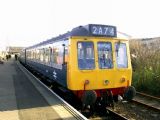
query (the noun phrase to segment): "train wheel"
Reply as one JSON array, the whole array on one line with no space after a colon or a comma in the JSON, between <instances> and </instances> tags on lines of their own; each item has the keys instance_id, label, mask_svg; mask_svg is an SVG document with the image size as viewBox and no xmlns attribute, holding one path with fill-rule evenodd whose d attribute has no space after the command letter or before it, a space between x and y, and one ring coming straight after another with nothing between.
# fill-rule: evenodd
<instances>
[{"instance_id":1,"label":"train wheel","mask_svg":"<svg viewBox=\"0 0 160 120\"><path fill-rule=\"evenodd\" d=\"M108 98L109 102L109 106L113 108L114 110L114 101L113 94L111 90L108 90L108 96L109 100Z\"/></svg>"},{"instance_id":2,"label":"train wheel","mask_svg":"<svg viewBox=\"0 0 160 120\"><path fill-rule=\"evenodd\" d=\"M114 95L116 96L113 96L114 102L118 102L118 95Z\"/></svg>"},{"instance_id":3,"label":"train wheel","mask_svg":"<svg viewBox=\"0 0 160 120\"><path fill-rule=\"evenodd\" d=\"M106 111L107 104L106 100L108 99L103 97L105 96L97 98L95 105L95 110L98 114L102 115L106 115L107 111L107 109Z\"/></svg>"},{"instance_id":4,"label":"train wheel","mask_svg":"<svg viewBox=\"0 0 160 120\"><path fill-rule=\"evenodd\" d=\"M129 86L125 91L124 95L124 99L128 100L126 101L131 101L136 94L136 91L134 87L133 86Z\"/></svg>"}]
</instances>

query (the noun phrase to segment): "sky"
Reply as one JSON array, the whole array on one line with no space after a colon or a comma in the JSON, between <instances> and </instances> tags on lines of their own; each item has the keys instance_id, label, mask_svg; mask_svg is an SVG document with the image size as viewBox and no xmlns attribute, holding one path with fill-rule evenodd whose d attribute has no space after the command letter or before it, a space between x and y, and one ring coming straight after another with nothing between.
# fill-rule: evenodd
<instances>
[{"instance_id":1,"label":"sky","mask_svg":"<svg viewBox=\"0 0 160 120\"><path fill-rule=\"evenodd\" d=\"M141 38L160 37L160 15L159 13L160 9L159 5L160 0L0 0L0 49L5 49L6 46L19 46L26 47L38 43L67 32L68 31L72 30L72 28L82 25L91 24L99 24L112 25L116 26L118 31L125 33L129 35L133 38Z\"/></svg>"}]
</instances>

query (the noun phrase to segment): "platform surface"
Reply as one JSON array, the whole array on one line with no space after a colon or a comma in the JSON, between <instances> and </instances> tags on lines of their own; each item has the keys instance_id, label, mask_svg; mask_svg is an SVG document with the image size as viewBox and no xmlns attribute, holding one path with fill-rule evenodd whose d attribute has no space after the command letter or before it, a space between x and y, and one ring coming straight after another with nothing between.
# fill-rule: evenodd
<instances>
[{"instance_id":1,"label":"platform surface","mask_svg":"<svg viewBox=\"0 0 160 120\"><path fill-rule=\"evenodd\" d=\"M64 119L73 120L75 119L73 115L66 110L64 108L62 104L58 98L57 98L52 94L48 91L38 82L30 75L23 68L19 63L19 62L13 60L9 60L3 64L0 64L0 120L59 120Z\"/></svg>"}]
</instances>

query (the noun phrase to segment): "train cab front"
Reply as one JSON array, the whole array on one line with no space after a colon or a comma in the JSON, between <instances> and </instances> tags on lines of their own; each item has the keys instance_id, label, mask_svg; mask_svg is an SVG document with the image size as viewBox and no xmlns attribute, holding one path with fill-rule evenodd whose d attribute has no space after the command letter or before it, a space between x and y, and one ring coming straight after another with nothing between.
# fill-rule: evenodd
<instances>
[{"instance_id":1,"label":"train cab front","mask_svg":"<svg viewBox=\"0 0 160 120\"><path fill-rule=\"evenodd\" d=\"M126 40L120 40L111 38L107 38L87 37L84 38L80 37L74 37L76 38L72 38L71 45L70 44L71 49L70 54L70 62L68 68L68 88L74 92L82 101L83 103L88 105L93 104L95 104L98 100L105 104L109 104L107 100L111 99L112 103L114 98L117 99L119 95L120 95L128 100L131 100L135 95L135 89L131 85L132 72L130 56L129 49L128 41Z\"/></svg>"}]
</instances>

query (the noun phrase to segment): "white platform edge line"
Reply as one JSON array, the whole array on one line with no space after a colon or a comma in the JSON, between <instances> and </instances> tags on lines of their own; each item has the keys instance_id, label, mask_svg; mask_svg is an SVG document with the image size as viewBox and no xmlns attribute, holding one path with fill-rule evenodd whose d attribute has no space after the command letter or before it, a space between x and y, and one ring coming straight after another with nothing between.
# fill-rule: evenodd
<instances>
[{"instance_id":1,"label":"white platform edge line","mask_svg":"<svg viewBox=\"0 0 160 120\"><path fill-rule=\"evenodd\" d=\"M49 88L44 84L36 77L29 71L23 66L21 65L20 64L18 61L17 64L18 64L20 65L18 65L20 69L24 72L20 66L22 66L26 71L40 83L48 90L53 94L61 101L68 106L81 117L83 118L81 119L87 120L89 120L78 111L65 101L58 95ZM73 114L72 112L71 114ZM70 112L70 111L69 110L69 112Z\"/></svg>"}]
</instances>

